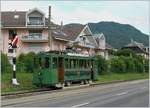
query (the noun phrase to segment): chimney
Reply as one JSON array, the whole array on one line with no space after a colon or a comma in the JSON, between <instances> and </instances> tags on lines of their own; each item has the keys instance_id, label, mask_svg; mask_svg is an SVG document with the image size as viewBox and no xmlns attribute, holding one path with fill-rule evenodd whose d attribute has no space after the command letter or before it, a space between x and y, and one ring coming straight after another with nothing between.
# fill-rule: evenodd
<instances>
[{"instance_id":1,"label":"chimney","mask_svg":"<svg viewBox=\"0 0 150 108\"><path fill-rule=\"evenodd\" d=\"M63 28L63 21L61 21L61 28L60 28L62 32Z\"/></svg>"}]
</instances>

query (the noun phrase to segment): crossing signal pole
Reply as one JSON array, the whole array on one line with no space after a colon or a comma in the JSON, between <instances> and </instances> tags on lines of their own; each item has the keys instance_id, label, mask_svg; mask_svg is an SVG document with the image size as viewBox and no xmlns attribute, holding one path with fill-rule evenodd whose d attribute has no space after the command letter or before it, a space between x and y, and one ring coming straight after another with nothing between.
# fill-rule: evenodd
<instances>
[{"instance_id":1,"label":"crossing signal pole","mask_svg":"<svg viewBox=\"0 0 150 108\"><path fill-rule=\"evenodd\" d=\"M12 80L12 84L15 85L19 85L18 81L17 83L16 72L16 52L18 40L18 38L17 34L14 33L13 36L13 40L11 44L12 46L12 48L13 52L12 50L13 56L12 55L13 69L13 75L12 78L13 76Z\"/></svg>"}]
</instances>

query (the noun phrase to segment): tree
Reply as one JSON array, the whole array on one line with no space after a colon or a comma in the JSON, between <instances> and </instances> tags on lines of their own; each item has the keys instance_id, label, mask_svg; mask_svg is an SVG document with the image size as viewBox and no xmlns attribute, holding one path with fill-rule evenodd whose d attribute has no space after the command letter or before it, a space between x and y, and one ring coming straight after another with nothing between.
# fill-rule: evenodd
<instances>
[{"instance_id":1,"label":"tree","mask_svg":"<svg viewBox=\"0 0 150 108\"><path fill-rule=\"evenodd\" d=\"M121 56L134 57L136 55L131 49L122 49L118 50L118 51L113 54L117 56Z\"/></svg>"}]
</instances>

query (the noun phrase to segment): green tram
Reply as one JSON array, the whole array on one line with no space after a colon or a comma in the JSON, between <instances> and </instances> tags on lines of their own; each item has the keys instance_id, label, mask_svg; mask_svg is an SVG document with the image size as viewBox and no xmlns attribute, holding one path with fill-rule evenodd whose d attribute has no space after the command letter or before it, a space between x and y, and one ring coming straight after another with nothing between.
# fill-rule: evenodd
<instances>
[{"instance_id":1,"label":"green tram","mask_svg":"<svg viewBox=\"0 0 150 108\"><path fill-rule=\"evenodd\" d=\"M37 86L48 87L58 87L62 88L64 86L69 86L73 83L77 82L79 83L86 84L91 82L97 80L97 62L95 57L84 56L80 54L60 54L44 52L42 52L37 54L36 58L34 58L34 63L37 68L33 75L33 84Z\"/></svg>"}]
</instances>

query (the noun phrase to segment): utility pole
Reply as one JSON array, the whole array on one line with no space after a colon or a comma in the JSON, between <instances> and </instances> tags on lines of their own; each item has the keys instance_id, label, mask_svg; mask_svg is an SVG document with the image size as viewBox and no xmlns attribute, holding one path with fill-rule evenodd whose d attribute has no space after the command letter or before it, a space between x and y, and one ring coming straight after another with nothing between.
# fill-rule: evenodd
<instances>
[{"instance_id":1,"label":"utility pole","mask_svg":"<svg viewBox=\"0 0 150 108\"><path fill-rule=\"evenodd\" d=\"M52 49L52 42L51 29L51 6L49 6L49 11L48 24L48 45L50 49L51 51Z\"/></svg>"}]
</instances>

